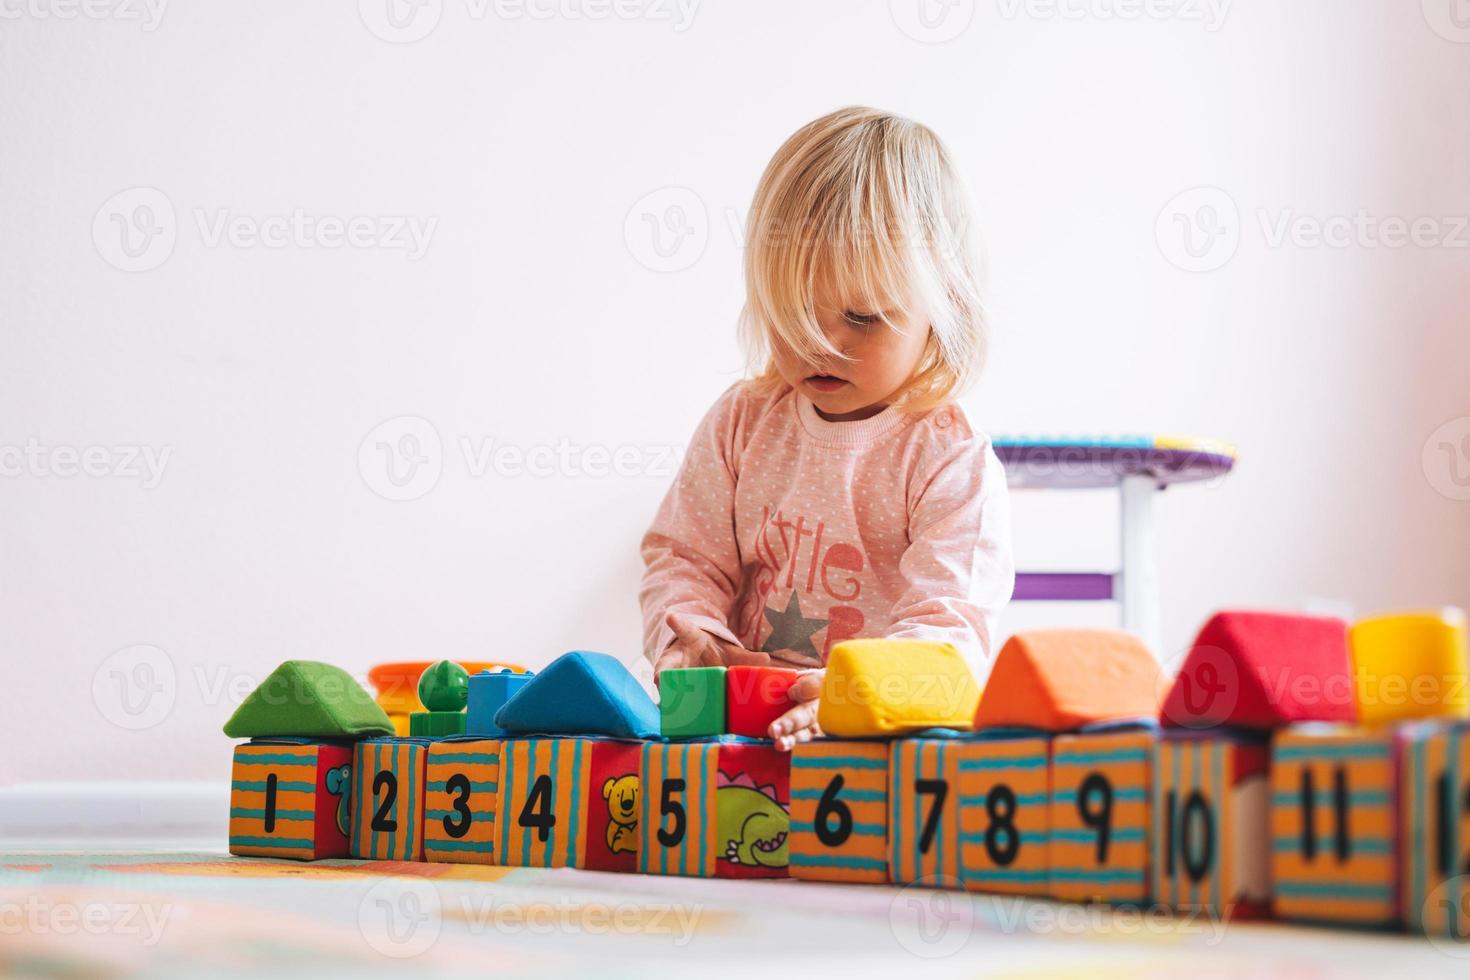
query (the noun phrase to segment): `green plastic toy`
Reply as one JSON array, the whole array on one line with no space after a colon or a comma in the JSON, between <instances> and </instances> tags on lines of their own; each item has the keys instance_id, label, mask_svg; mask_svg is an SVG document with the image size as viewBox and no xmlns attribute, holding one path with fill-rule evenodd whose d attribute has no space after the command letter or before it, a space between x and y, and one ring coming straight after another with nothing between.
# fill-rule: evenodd
<instances>
[{"instance_id":1,"label":"green plastic toy","mask_svg":"<svg viewBox=\"0 0 1470 980\"><path fill-rule=\"evenodd\" d=\"M458 664L448 660L440 660L425 669L418 683L418 698L428 710L410 714L410 734L416 736L439 737L464 734L466 730L465 708L468 698L468 672Z\"/></svg>"},{"instance_id":2,"label":"green plastic toy","mask_svg":"<svg viewBox=\"0 0 1470 980\"><path fill-rule=\"evenodd\" d=\"M697 738L724 734L726 725L726 667L667 668L659 674L658 683L660 698L661 731L664 738Z\"/></svg>"}]
</instances>

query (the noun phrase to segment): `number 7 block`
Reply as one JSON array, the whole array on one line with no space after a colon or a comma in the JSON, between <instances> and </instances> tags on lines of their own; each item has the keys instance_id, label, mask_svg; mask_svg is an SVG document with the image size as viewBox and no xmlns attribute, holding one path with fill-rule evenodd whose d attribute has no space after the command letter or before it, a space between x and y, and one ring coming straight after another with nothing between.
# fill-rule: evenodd
<instances>
[{"instance_id":1,"label":"number 7 block","mask_svg":"<svg viewBox=\"0 0 1470 980\"><path fill-rule=\"evenodd\" d=\"M423 861L423 824L425 777L429 739L409 737L373 738L356 744L354 752L352 797L353 803L351 856L361 859Z\"/></svg>"},{"instance_id":2,"label":"number 7 block","mask_svg":"<svg viewBox=\"0 0 1470 980\"><path fill-rule=\"evenodd\" d=\"M961 871L958 797L960 737L951 733L900 739L891 744L889 770L889 879L896 884L920 883L937 887L959 888L961 884Z\"/></svg>"},{"instance_id":3,"label":"number 7 block","mask_svg":"<svg viewBox=\"0 0 1470 980\"><path fill-rule=\"evenodd\" d=\"M800 879L885 884L888 880L887 844L889 744L875 741L830 741L821 739L796 745L791 754L791 796L790 875Z\"/></svg>"}]
</instances>

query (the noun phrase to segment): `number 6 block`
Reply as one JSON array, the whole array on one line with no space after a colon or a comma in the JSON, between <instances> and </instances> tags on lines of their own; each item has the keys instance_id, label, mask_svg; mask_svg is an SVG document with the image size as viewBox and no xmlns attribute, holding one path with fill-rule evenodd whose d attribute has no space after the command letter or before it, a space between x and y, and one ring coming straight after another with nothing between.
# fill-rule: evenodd
<instances>
[{"instance_id":1,"label":"number 6 block","mask_svg":"<svg viewBox=\"0 0 1470 980\"><path fill-rule=\"evenodd\" d=\"M573 867L593 870L630 872L636 870L639 781L639 743L598 738L522 738L502 741L498 814L499 864L532 867Z\"/></svg>"},{"instance_id":2,"label":"number 6 block","mask_svg":"<svg viewBox=\"0 0 1470 980\"><path fill-rule=\"evenodd\" d=\"M357 743L354 753L352 799L352 833L351 856L362 859L422 861L425 767L430 741L424 738L389 737L372 739Z\"/></svg>"},{"instance_id":3,"label":"number 6 block","mask_svg":"<svg viewBox=\"0 0 1470 980\"><path fill-rule=\"evenodd\" d=\"M1048 843L1050 823L1049 739L1045 737L1006 737L992 736L960 742L958 765L958 839L961 856L961 878L967 890L1046 895L1048 886Z\"/></svg>"},{"instance_id":4,"label":"number 6 block","mask_svg":"<svg viewBox=\"0 0 1470 980\"><path fill-rule=\"evenodd\" d=\"M791 753L791 808L790 875L800 879L884 884L888 881L887 841L889 745L883 742L818 740L797 745Z\"/></svg>"},{"instance_id":5,"label":"number 6 block","mask_svg":"<svg viewBox=\"0 0 1470 980\"><path fill-rule=\"evenodd\" d=\"M494 739L449 739L430 744L427 755L423 845L427 860L454 863L494 864L501 741Z\"/></svg>"},{"instance_id":6,"label":"number 6 block","mask_svg":"<svg viewBox=\"0 0 1470 980\"><path fill-rule=\"evenodd\" d=\"M778 752L768 743L727 737L719 740L678 743L643 743L640 769L643 788L638 867L643 873L726 878L772 878L788 876L789 794L790 768L788 754Z\"/></svg>"},{"instance_id":7,"label":"number 6 block","mask_svg":"<svg viewBox=\"0 0 1470 980\"><path fill-rule=\"evenodd\" d=\"M1064 900L1145 903L1149 897L1149 851L1150 809L1158 734L1151 729L1057 736L1052 754L1049 856L1050 896Z\"/></svg>"}]
</instances>

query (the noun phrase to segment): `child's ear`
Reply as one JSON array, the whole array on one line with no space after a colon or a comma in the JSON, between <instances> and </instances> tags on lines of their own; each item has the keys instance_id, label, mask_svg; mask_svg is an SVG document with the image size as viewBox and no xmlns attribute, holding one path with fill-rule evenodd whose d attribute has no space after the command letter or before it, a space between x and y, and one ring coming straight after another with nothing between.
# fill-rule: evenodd
<instances>
[{"instance_id":1,"label":"child's ear","mask_svg":"<svg viewBox=\"0 0 1470 980\"><path fill-rule=\"evenodd\" d=\"M608 799L616 779L608 778L604 783L602 787L602 796L604 800Z\"/></svg>"}]
</instances>

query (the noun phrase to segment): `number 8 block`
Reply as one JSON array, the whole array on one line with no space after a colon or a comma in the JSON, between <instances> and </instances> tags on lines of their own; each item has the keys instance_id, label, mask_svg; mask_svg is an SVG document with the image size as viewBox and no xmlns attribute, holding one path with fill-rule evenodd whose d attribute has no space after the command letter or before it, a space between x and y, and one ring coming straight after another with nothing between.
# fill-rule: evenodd
<instances>
[{"instance_id":1,"label":"number 8 block","mask_svg":"<svg viewBox=\"0 0 1470 980\"><path fill-rule=\"evenodd\" d=\"M390 737L370 739L356 744L353 764L352 809L353 814L351 856L361 859L423 861L422 837L424 804L425 769L429 739Z\"/></svg>"},{"instance_id":2,"label":"number 8 block","mask_svg":"<svg viewBox=\"0 0 1470 980\"><path fill-rule=\"evenodd\" d=\"M957 767L959 842L962 881L968 890L1045 895L1048 887L1048 842L1050 822L1049 738L1043 737L991 737L961 743Z\"/></svg>"},{"instance_id":3,"label":"number 8 block","mask_svg":"<svg viewBox=\"0 0 1470 980\"><path fill-rule=\"evenodd\" d=\"M597 738L528 738L503 740L501 750L500 794L497 811L499 849L498 864L531 867L573 867L595 870L632 872L636 867L639 796L639 743Z\"/></svg>"},{"instance_id":4,"label":"number 8 block","mask_svg":"<svg viewBox=\"0 0 1470 980\"><path fill-rule=\"evenodd\" d=\"M496 813L499 789L501 741L492 739L449 739L431 744L427 755L424 830L423 834L425 855L428 860L455 863L495 864L494 843L496 839Z\"/></svg>"},{"instance_id":5,"label":"number 8 block","mask_svg":"<svg viewBox=\"0 0 1470 980\"><path fill-rule=\"evenodd\" d=\"M887 882L888 787L889 745L883 742L817 740L797 745L791 754L791 812L790 867L792 876L801 879L883 884Z\"/></svg>"},{"instance_id":6,"label":"number 8 block","mask_svg":"<svg viewBox=\"0 0 1470 980\"><path fill-rule=\"evenodd\" d=\"M1157 739L1156 730L1135 730L1058 736L1054 743L1052 760L1049 856L1050 896L1066 900L1141 903L1148 901L1150 806Z\"/></svg>"}]
</instances>

